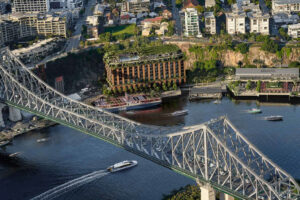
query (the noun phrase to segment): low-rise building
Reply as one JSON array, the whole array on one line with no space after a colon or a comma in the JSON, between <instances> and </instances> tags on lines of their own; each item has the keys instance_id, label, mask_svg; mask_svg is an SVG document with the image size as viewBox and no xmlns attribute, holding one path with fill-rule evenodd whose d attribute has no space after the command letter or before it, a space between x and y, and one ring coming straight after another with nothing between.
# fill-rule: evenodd
<instances>
[{"instance_id":1,"label":"low-rise building","mask_svg":"<svg viewBox=\"0 0 300 200\"><path fill-rule=\"evenodd\" d=\"M235 77L236 75L236 79L241 80L290 80L299 79L299 69L297 68L238 68L237 67Z\"/></svg>"},{"instance_id":2,"label":"low-rise building","mask_svg":"<svg viewBox=\"0 0 300 200\"><path fill-rule=\"evenodd\" d=\"M168 9L164 9L162 13L163 18L167 19L171 19L172 17L172 11L171 13Z\"/></svg>"},{"instance_id":3,"label":"low-rise building","mask_svg":"<svg viewBox=\"0 0 300 200\"><path fill-rule=\"evenodd\" d=\"M199 22L199 18L197 10L194 8L187 8L185 9L184 10L184 35L188 37L190 36L201 37L202 37L202 35L200 31Z\"/></svg>"},{"instance_id":4,"label":"low-rise building","mask_svg":"<svg viewBox=\"0 0 300 200\"><path fill-rule=\"evenodd\" d=\"M162 46L148 47L140 52L124 52L114 56L110 55L104 55L105 66L107 74L107 80L112 90L113 89L124 89L128 87L134 88L144 86L149 86L154 83L160 84L170 82L180 84L186 81L186 75L183 58L183 54L177 46L171 45L164 45Z\"/></svg>"},{"instance_id":5,"label":"low-rise building","mask_svg":"<svg viewBox=\"0 0 300 200\"><path fill-rule=\"evenodd\" d=\"M216 5L216 1L214 0L205 0L205 6L206 8L210 7L214 7Z\"/></svg>"},{"instance_id":6,"label":"low-rise building","mask_svg":"<svg viewBox=\"0 0 300 200\"><path fill-rule=\"evenodd\" d=\"M212 34L216 34L216 19L213 13L214 12L206 12L204 13L205 23L205 27L206 33L214 35Z\"/></svg>"},{"instance_id":7,"label":"low-rise building","mask_svg":"<svg viewBox=\"0 0 300 200\"><path fill-rule=\"evenodd\" d=\"M160 24L160 28L156 30L155 31L156 34L159 35L164 35L168 30L168 24L169 26L168 22L163 22Z\"/></svg>"},{"instance_id":8,"label":"low-rise building","mask_svg":"<svg viewBox=\"0 0 300 200\"><path fill-rule=\"evenodd\" d=\"M150 0L125 0L122 5L121 13L122 12L128 12L137 14L138 13L149 12L150 10Z\"/></svg>"},{"instance_id":9,"label":"low-rise building","mask_svg":"<svg viewBox=\"0 0 300 200\"><path fill-rule=\"evenodd\" d=\"M29 63L37 63L48 55L59 49L59 45L61 44L62 40L63 39L51 38L49 39L43 40L36 43L26 48L16 49L12 51L13 54L19 58L22 62L26 64Z\"/></svg>"},{"instance_id":10,"label":"low-rise building","mask_svg":"<svg viewBox=\"0 0 300 200\"><path fill-rule=\"evenodd\" d=\"M266 35L269 35L269 22L270 16L268 13L264 13L260 11L256 12L251 12L247 14L249 19L250 19L250 33L258 33Z\"/></svg>"},{"instance_id":11,"label":"low-rise building","mask_svg":"<svg viewBox=\"0 0 300 200\"><path fill-rule=\"evenodd\" d=\"M282 13L283 11L284 13L299 12L300 10L300 0L272 0L272 14Z\"/></svg>"},{"instance_id":12,"label":"low-rise building","mask_svg":"<svg viewBox=\"0 0 300 200\"><path fill-rule=\"evenodd\" d=\"M294 15L286 13L277 13L272 16L273 19L276 24L293 24L298 23L299 19L299 16L298 15Z\"/></svg>"},{"instance_id":13,"label":"low-rise building","mask_svg":"<svg viewBox=\"0 0 300 200\"><path fill-rule=\"evenodd\" d=\"M288 26L288 35L293 38L299 38L300 36L300 23L297 24L289 25Z\"/></svg>"}]
</instances>

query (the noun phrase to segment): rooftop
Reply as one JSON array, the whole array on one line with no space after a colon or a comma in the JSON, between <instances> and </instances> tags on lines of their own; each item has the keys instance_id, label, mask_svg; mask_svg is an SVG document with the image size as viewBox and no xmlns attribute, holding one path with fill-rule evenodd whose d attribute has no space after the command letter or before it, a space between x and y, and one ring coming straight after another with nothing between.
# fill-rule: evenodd
<instances>
[{"instance_id":1,"label":"rooftop","mask_svg":"<svg viewBox=\"0 0 300 200\"><path fill-rule=\"evenodd\" d=\"M272 0L275 2L273 3L280 4L291 4L300 3L300 0Z\"/></svg>"},{"instance_id":2,"label":"rooftop","mask_svg":"<svg viewBox=\"0 0 300 200\"><path fill-rule=\"evenodd\" d=\"M283 76L286 77L290 77L292 76L299 77L299 69L297 68L237 68L236 71L236 76L241 76L254 77L252 76L261 77L270 77L270 78Z\"/></svg>"},{"instance_id":3,"label":"rooftop","mask_svg":"<svg viewBox=\"0 0 300 200\"><path fill-rule=\"evenodd\" d=\"M214 12L205 12L204 15L205 18L215 18L214 14L212 13Z\"/></svg>"},{"instance_id":4,"label":"rooftop","mask_svg":"<svg viewBox=\"0 0 300 200\"><path fill-rule=\"evenodd\" d=\"M104 57L106 63L112 66L115 66L125 64L129 64L138 62L142 62L154 60L158 60L172 58L176 58L183 55L179 48L175 45L161 45L159 46L153 46L141 48L137 50L133 49L129 49L123 50L116 52L108 52Z\"/></svg>"},{"instance_id":5,"label":"rooftop","mask_svg":"<svg viewBox=\"0 0 300 200\"><path fill-rule=\"evenodd\" d=\"M196 0L185 0L184 3L183 9L184 7L184 9L187 8L194 8L199 5L199 2Z\"/></svg>"}]
</instances>

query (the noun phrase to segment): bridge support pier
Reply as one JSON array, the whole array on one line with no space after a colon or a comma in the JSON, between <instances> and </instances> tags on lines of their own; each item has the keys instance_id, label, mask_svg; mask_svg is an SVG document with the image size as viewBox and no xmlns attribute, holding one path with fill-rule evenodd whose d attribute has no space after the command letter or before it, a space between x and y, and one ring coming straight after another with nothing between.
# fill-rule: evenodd
<instances>
[{"instance_id":1,"label":"bridge support pier","mask_svg":"<svg viewBox=\"0 0 300 200\"><path fill-rule=\"evenodd\" d=\"M234 200L234 197L233 197L229 195L224 193L220 193L220 200Z\"/></svg>"},{"instance_id":2,"label":"bridge support pier","mask_svg":"<svg viewBox=\"0 0 300 200\"><path fill-rule=\"evenodd\" d=\"M0 103L0 127L5 127L5 123L4 123L2 111L3 109L3 108L7 105Z\"/></svg>"},{"instance_id":3,"label":"bridge support pier","mask_svg":"<svg viewBox=\"0 0 300 200\"><path fill-rule=\"evenodd\" d=\"M22 120L22 116L20 110L16 108L9 106L9 120L13 122L16 122Z\"/></svg>"},{"instance_id":4,"label":"bridge support pier","mask_svg":"<svg viewBox=\"0 0 300 200\"><path fill-rule=\"evenodd\" d=\"M200 186L201 194L201 199L206 200L216 200L216 195L215 191L209 184L205 184L205 185Z\"/></svg>"}]
</instances>

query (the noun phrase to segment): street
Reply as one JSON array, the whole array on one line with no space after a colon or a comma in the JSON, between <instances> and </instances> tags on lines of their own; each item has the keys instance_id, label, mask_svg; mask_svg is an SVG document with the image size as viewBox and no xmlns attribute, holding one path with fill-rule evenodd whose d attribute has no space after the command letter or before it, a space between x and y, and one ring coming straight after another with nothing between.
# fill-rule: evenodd
<instances>
[{"instance_id":1,"label":"street","mask_svg":"<svg viewBox=\"0 0 300 200\"><path fill-rule=\"evenodd\" d=\"M97 0L89 0L88 4L86 5L85 10L84 16L81 17L76 24L74 33L73 33L72 37L70 37L66 44L65 51L66 52L70 52L77 49L79 46L81 37L82 25L84 25L87 18L87 16L91 16L93 15L93 11L92 9L96 4Z\"/></svg>"},{"instance_id":2,"label":"street","mask_svg":"<svg viewBox=\"0 0 300 200\"><path fill-rule=\"evenodd\" d=\"M172 0L172 9L173 19L175 19L175 31L178 36L180 36L182 32L182 30L180 16L178 8L176 6L176 0Z\"/></svg>"}]
</instances>

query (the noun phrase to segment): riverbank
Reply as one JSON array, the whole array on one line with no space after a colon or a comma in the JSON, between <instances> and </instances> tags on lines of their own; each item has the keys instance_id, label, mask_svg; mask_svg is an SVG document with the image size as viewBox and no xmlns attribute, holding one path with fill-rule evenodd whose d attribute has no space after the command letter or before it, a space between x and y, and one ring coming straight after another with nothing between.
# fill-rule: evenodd
<instances>
[{"instance_id":1,"label":"riverbank","mask_svg":"<svg viewBox=\"0 0 300 200\"><path fill-rule=\"evenodd\" d=\"M4 146L9 143L6 142L12 141L15 137L26 133L35 130L37 130L45 128L56 125L57 123L48 120L42 119L38 119L37 117L33 117L33 119L29 121L24 121L18 122L11 127L10 129L1 131L0 134L0 146Z\"/></svg>"}]
</instances>

